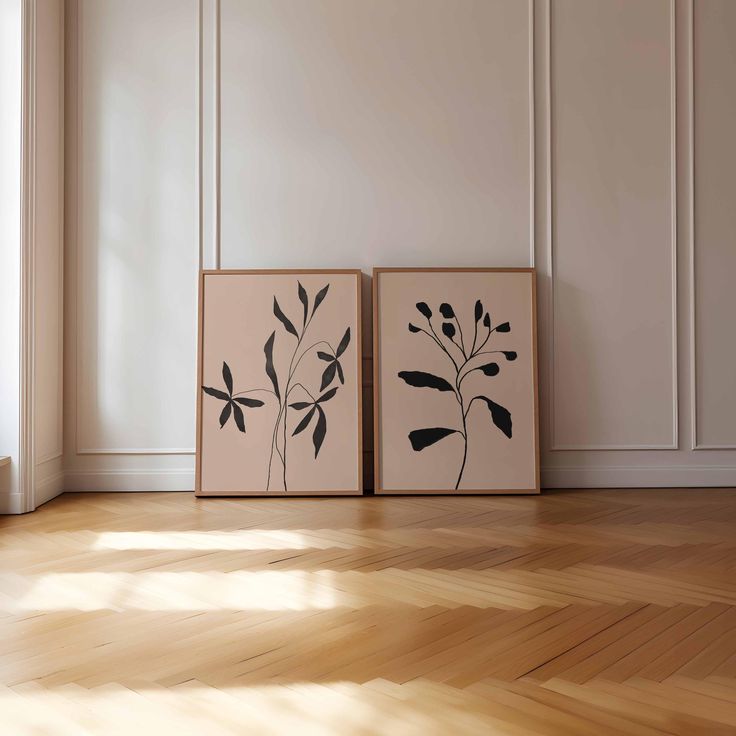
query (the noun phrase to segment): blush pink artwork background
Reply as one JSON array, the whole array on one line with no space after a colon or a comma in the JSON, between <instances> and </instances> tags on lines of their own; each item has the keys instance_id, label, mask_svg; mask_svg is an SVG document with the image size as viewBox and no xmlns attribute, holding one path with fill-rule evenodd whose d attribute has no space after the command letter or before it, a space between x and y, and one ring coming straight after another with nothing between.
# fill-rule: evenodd
<instances>
[{"instance_id":1,"label":"blush pink artwork background","mask_svg":"<svg viewBox=\"0 0 736 736\"><path fill-rule=\"evenodd\" d=\"M386 491L497 490L521 491L536 488L535 386L533 357L532 274L527 272L384 272L379 275L380 366L380 486ZM426 301L434 313L432 324L441 336L440 303L449 302L461 320L466 342L472 342L475 300L480 298L493 323L511 322L511 333L493 333L484 350L512 350L518 352L518 359L509 363L501 355L476 357L473 366L494 359L501 371L492 378L475 371L462 384L463 393L468 399L483 394L510 410L513 419L513 436L509 440L492 422L486 403L475 401L467 418L469 442L467 461L460 489L454 490L463 451L463 438L456 433L416 453L407 437L411 430L429 427L460 428L459 406L453 393L409 386L397 374L401 371L426 371L454 382L455 370L446 355L425 335L409 333L408 322L426 328L426 319L416 310L416 302Z\"/></svg>"},{"instance_id":2,"label":"blush pink artwork background","mask_svg":"<svg viewBox=\"0 0 736 736\"><path fill-rule=\"evenodd\" d=\"M301 332L303 308L297 293L297 281L301 282L309 295L310 309L317 292L329 282L330 287L305 336L299 352L323 338L336 348L347 327L351 330L350 344L340 359L345 375L344 386L336 378L329 388L339 386L337 394L323 405L327 416L327 434L316 461L312 439L315 419L306 430L295 437L290 435L305 413L290 409L288 415L288 492L358 492L360 488L358 459L360 450L358 365L357 278L351 274L205 274L204 279L202 385L223 389L222 362L226 360L232 372L235 393L255 388L273 389L265 370L264 343L275 330L273 358L282 395L296 338L287 332L273 314L273 298L275 294L283 311ZM200 493L235 492L265 493L272 434L278 411L278 402L273 394L258 391L247 396L265 401L263 408L244 408L246 433L239 432L232 418L220 430L218 418L225 403L207 395L202 395L201 466ZM321 376L327 364L316 357L316 350L312 349L302 361L295 377L318 397ZM270 492L283 493L282 464L274 453ZM290 395L289 403L310 400L299 388Z\"/></svg>"}]
</instances>

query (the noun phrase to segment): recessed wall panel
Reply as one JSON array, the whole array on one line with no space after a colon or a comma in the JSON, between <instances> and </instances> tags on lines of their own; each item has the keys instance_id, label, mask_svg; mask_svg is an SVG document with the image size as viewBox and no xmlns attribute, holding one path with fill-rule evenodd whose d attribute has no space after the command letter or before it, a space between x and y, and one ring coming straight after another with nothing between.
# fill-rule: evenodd
<instances>
[{"instance_id":1,"label":"recessed wall panel","mask_svg":"<svg viewBox=\"0 0 736 736\"><path fill-rule=\"evenodd\" d=\"M694 60L694 318L696 446L736 448L736 337L734 332L736 261L736 147L734 143L734 124L736 112L736 3L729 0L701 0L694 4L694 29L693 40Z\"/></svg>"},{"instance_id":2,"label":"recessed wall panel","mask_svg":"<svg viewBox=\"0 0 736 736\"><path fill-rule=\"evenodd\" d=\"M276 267L430 265L530 265L530 3L513 0L417 0L354 2L339 0L221 0L221 65L222 267Z\"/></svg>"},{"instance_id":3,"label":"recessed wall panel","mask_svg":"<svg viewBox=\"0 0 736 736\"><path fill-rule=\"evenodd\" d=\"M553 320L552 446L557 449L633 449L668 448L676 445L675 352L675 241L673 207L675 169L673 107L673 4L667 0L555 0L551 6L551 93Z\"/></svg>"},{"instance_id":4,"label":"recessed wall panel","mask_svg":"<svg viewBox=\"0 0 736 736\"><path fill-rule=\"evenodd\" d=\"M78 64L78 124L79 188L74 195L78 220L76 318L76 448L78 452L160 452L194 449L196 323L196 277L198 266L196 165L197 160L196 111L197 7L195 0L85 0L79 3L79 58L69 62Z\"/></svg>"}]
</instances>

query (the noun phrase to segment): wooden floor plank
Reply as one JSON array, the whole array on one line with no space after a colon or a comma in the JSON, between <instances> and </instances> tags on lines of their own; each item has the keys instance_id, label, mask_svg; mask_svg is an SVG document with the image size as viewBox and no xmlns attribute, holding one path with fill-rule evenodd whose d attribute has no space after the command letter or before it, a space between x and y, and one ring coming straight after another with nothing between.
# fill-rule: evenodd
<instances>
[{"instance_id":1,"label":"wooden floor plank","mask_svg":"<svg viewBox=\"0 0 736 736\"><path fill-rule=\"evenodd\" d=\"M731 489L623 489L545 493L538 497L483 497L199 499L183 493L65 494L30 515L0 518L0 706L4 731L13 736L107 734L304 734L430 736L469 734L516 736L661 735L736 734L736 493Z\"/></svg>"}]
</instances>

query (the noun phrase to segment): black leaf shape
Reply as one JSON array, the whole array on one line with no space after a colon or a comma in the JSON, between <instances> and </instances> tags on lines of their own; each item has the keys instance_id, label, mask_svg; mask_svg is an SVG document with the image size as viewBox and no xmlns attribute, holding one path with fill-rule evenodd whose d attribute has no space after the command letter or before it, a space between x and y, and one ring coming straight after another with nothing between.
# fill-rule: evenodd
<instances>
[{"instance_id":1,"label":"black leaf shape","mask_svg":"<svg viewBox=\"0 0 736 736\"><path fill-rule=\"evenodd\" d=\"M453 338L456 332L455 328L453 324L449 322L444 322L442 325L442 331L445 336L451 339Z\"/></svg>"},{"instance_id":2,"label":"black leaf shape","mask_svg":"<svg viewBox=\"0 0 736 736\"><path fill-rule=\"evenodd\" d=\"M495 329L496 332L507 333L511 331L510 323L508 322L504 322L506 323L499 324Z\"/></svg>"},{"instance_id":3,"label":"black leaf shape","mask_svg":"<svg viewBox=\"0 0 736 736\"><path fill-rule=\"evenodd\" d=\"M334 387L328 391L318 398L316 403L322 403L328 401L335 396L335 395L339 387Z\"/></svg>"},{"instance_id":4,"label":"black leaf shape","mask_svg":"<svg viewBox=\"0 0 736 736\"><path fill-rule=\"evenodd\" d=\"M424 302L416 303L416 307L419 312L429 320L432 316L432 312L428 305Z\"/></svg>"},{"instance_id":5,"label":"black leaf shape","mask_svg":"<svg viewBox=\"0 0 736 736\"><path fill-rule=\"evenodd\" d=\"M238 428L241 432L245 433L245 421L243 412L241 408L236 404L232 402L232 407L234 419L236 424Z\"/></svg>"},{"instance_id":6,"label":"black leaf shape","mask_svg":"<svg viewBox=\"0 0 736 736\"><path fill-rule=\"evenodd\" d=\"M313 406L313 402L297 402L289 404L289 407L294 409L297 410L302 410L310 406Z\"/></svg>"},{"instance_id":7,"label":"black leaf shape","mask_svg":"<svg viewBox=\"0 0 736 736\"><path fill-rule=\"evenodd\" d=\"M350 327L348 327L337 348L335 356L338 358L342 355L347 348L349 344L350 340Z\"/></svg>"},{"instance_id":8,"label":"black leaf shape","mask_svg":"<svg viewBox=\"0 0 736 736\"><path fill-rule=\"evenodd\" d=\"M482 371L486 376L496 376L499 372L499 367L497 363L492 362L479 367L478 370Z\"/></svg>"},{"instance_id":9,"label":"black leaf shape","mask_svg":"<svg viewBox=\"0 0 736 736\"><path fill-rule=\"evenodd\" d=\"M275 296L274 295L273 306L273 311L275 316L280 320L287 331L293 335L298 338L298 333L291 321L288 319L281 309Z\"/></svg>"},{"instance_id":10,"label":"black leaf shape","mask_svg":"<svg viewBox=\"0 0 736 736\"><path fill-rule=\"evenodd\" d=\"M481 301L477 300L475 304L475 308L474 315L476 324L480 320L483 315L483 306Z\"/></svg>"},{"instance_id":11,"label":"black leaf shape","mask_svg":"<svg viewBox=\"0 0 736 736\"><path fill-rule=\"evenodd\" d=\"M318 358L324 361L330 362L334 360L334 356L333 356L322 351L318 351L317 354Z\"/></svg>"},{"instance_id":12,"label":"black leaf shape","mask_svg":"<svg viewBox=\"0 0 736 736\"><path fill-rule=\"evenodd\" d=\"M220 428L222 428L228 420L230 416L232 409L232 403L228 400L223 409L219 418Z\"/></svg>"},{"instance_id":13,"label":"black leaf shape","mask_svg":"<svg viewBox=\"0 0 736 736\"><path fill-rule=\"evenodd\" d=\"M434 428L426 428L411 431L408 436L414 451L420 451L427 447L452 434L458 430L440 427Z\"/></svg>"},{"instance_id":14,"label":"black leaf shape","mask_svg":"<svg viewBox=\"0 0 736 736\"><path fill-rule=\"evenodd\" d=\"M513 361L517 359L517 352L515 351L502 351L507 361Z\"/></svg>"},{"instance_id":15,"label":"black leaf shape","mask_svg":"<svg viewBox=\"0 0 736 736\"><path fill-rule=\"evenodd\" d=\"M320 389L320 391L324 391L330 384L334 378L336 373L336 361L333 360L325 369L322 375Z\"/></svg>"},{"instance_id":16,"label":"black leaf shape","mask_svg":"<svg viewBox=\"0 0 736 736\"><path fill-rule=\"evenodd\" d=\"M411 386L418 387L427 387L442 391L453 391L453 388L449 382L443 378L436 376L432 374L420 371L401 371L397 375Z\"/></svg>"},{"instance_id":17,"label":"black leaf shape","mask_svg":"<svg viewBox=\"0 0 736 736\"><path fill-rule=\"evenodd\" d=\"M223 362L222 373L223 379L229 395L228 398L232 396L233 388L233 381L231 371L229 367L226 362Z\"/></svg>"},{"instance_id":18,"label":"black leaf shape","mask_svg":"<svg viewBox=\"0 0 736 736\"><path fill-rule=\"evenodd\" d=\"M411 323L409 323L408 327L409 331L413 333L417 333L421 331L421 329Z\"/></svg>"},{"instance_id":19,"label":"black leaf shape","mask_svg":"<svg viewBox=\"0 0 736 736\"><path fill-rule=\"evenodd\" d=\"M325 438L327 429L326 416L322 408L318 405L315 405L319 415L317 423L313 433L313 442L315 449L315 460L318 455Z\"/></svg>"},{"instance_id":20,"label":"black leaf shape","mask_svg":"<svg viewBox=\"0 0 736 736\"><path fill-rule=\"evenodd\" d=\"M489 313L486 313L483 319L483 324L485 327L490 329L491 325L491 322Z\"/></svg>"},{"instance_id":21,"label":"black leaf shape","mask_svg":"<svg viewBox=\"0 0 736 736\"><path fill-rule=\"evenodd\" d=\"M309 301L307 293L302 285L298 280L298 294L299 298L303 305L303 326L306 324L307 316L308 315Z\"/></svg>"},{"instance_id":22,"label":"black leaf shape","mask_svg":"<svg viewBox=\"0 0 736 736\"><path fill-rule=\"evenodd\" d=\"M237 403L247 407L253 408L263 406L264 404L263 400L241 397L234 397L232 400Z\"/></svg>"},{"instance_id":23,"label":"black leaf shape","mask_svg":"<svg viewBox=\"0 0 736 736\"><path fill-rule=\"evenodd\" d=\"M316 411L316 405L313 405L311 410L304 416L297 426L292 434L294 436L302 432L309 424Z\"/></svg>"},{"instance_id":24,"label":"black leaf shape","mask_svg":"<svg viewBox=\"0 0 736 736\"><path fill-rule=\"evenodd\" d=\"M319 291L315 297L314 303L312 309L312 316L314 314L326 296L329 288L329 283Z\"/></svg>"},{"instance_id":25,"label":"black leaf shape","mask_svg":"<svg viewBox=\"0 0 736 736\"><path fill-rule=\"evenodd\" d=\"M345 382L344 373L341 364L338 362L336 362L337 369L337 373L340 381L343 386Z\"/></svg>"},{"instance_id":26,"label":"black leaf shape","mask_svg":"<svg viewBox=\"0 0 736 736\"><path fill-rule=\"evenodd\" d=\"M273 348L275 336L275 330L267 340L264 346L264 351L266 363L265 368L266 372L272 383L276 397L280 402L280 394L277 375L273 363Z\"/></svg>"},{"instance_id":27,"label":"black leaf shape","mask_svg":"<svg viewBox=\"0 0 736 736\"><path fill-rule=\"evenodd\" d=\"M230 397L227 393L217 389L210 387L202 386L203 391L209 395L221 400L229 401Z\"/></svg>"},{"instance_id":28,"label":"black leaf shape","mask_svg":"<svg viewBox=\"0 0 736 736\"><path fill-rule=\"evenodd\" d=\"M454 311L452 307L449 303L442 303L440 307L440 312L445 319L452 319L455 315Z\"/></svg>"},{"instance_id":29,"label":"black leaf shape","mask_svg":"<svg viewBox=\"0 0 736 736\"><path fill-rule=\"evenodd\" d=\"M510 412L504 407L484 396L480 396L479 398L485 401L490 411L492 420L496 427L500 429L508 438L512 438L512 418Z\"/></svg>"}]
</instances>

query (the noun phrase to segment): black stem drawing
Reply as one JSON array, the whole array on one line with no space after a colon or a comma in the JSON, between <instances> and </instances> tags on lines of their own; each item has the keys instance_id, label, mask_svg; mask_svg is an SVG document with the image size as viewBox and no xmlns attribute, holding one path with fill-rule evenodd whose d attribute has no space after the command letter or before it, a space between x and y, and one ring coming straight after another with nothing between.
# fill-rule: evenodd
<instances>
[{"instance_id":1,"label":"black stem drawing","mask_svg":"<svg viewBox=\"0 0 736 736\"><path fill-rule=\"evenodd\" d=\"M426 320L428 329L409 323L408 328L411 333L425 335L437 345L453 364L455 375L451 380L422 371L401 371L397 375L409 385L418 388L431 388L439 392L452 392L459 406L461 428L431 427L411 431L408 437L414 451L419 452L452 434L460 434L463 439L463 452L455 487L455 491L460 488L468 457L468 428L467 419L473 403L477 401L485 402L489 410L493 424L508 438L512 438L512 420L510 412L506 408L484 395L473 396L467 403L462 390L462 383L472 372L479 371L491 378L501 371L497 362L480 363L472 361L481 356L502 353L507 361L515 361L518 353L508 350L483 350L493 333L507 333L511 331L510 322L505 322L492 327L489 313L485 311L481 301L477 299L474 309L474 323L472 346L467 349L460 320L449 303L443 302L438 309L442 318L441 333L450 344L443 343L432 323L433 313L427 302L418 302L415 307ZM463 356L458 363L449 350L454 346ZM479 345L479 323L488 331L483 340ZM457 333L459 341L454 338Z\"/></svg>"},{"instance_id":2,"label":"black stem drawing","mask_svg":"<svg viewBox=\"0 0 736 736\"><path fill-rule=\"evenodd\" d=\"M275 329L264 344L265 370L273 388L254 388L234 393L232 375L228 363L223 363L222 375L226 390L202 386L203 392L226 403L218 420L222 429L232 414L238 429L245 434L245 418L241 407L262 407L265 401L243 396L250 393L262 392L273 395L278 403L278 410L272 433L267 469L266 491L271 488L274 455L281 461L281 473L284 491L288 491L287 467L288 461L289 427L288 423L289 409L300 411L308 410L291 433L292 437L304 431L316 414L317 420L312 436L316 459L324 442L327 431L327 416L324 405L335 396L339 387L329 388L337 377L342 385L345 379L341 358L350 343L350 327L346 329L335 350L328 340L321 339L314 342L306 349L300 350L317 310L327 296L329 283L314 295L310 311L310 298L301 283L297 282L298 297L303 307L301 329L297 328L281 309L276 296L273 297L273 313L288 334L292 335L297 341L291 354L285 380L280 380L274 361ZM328 364L322 373L319 390L310 391L303 383L304 379L296 380L298 369L307 355L312 355ZM297 389L301 389L310 400L289 403L290 395ZM322 346L329 349L329 353L316 349Z\"/></svg>"}]
</instances>

